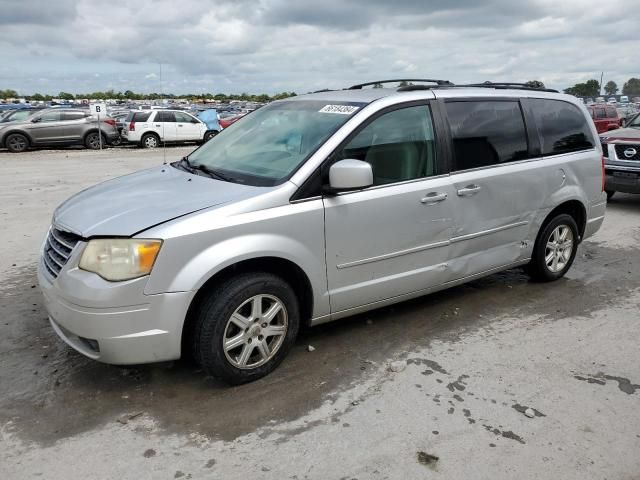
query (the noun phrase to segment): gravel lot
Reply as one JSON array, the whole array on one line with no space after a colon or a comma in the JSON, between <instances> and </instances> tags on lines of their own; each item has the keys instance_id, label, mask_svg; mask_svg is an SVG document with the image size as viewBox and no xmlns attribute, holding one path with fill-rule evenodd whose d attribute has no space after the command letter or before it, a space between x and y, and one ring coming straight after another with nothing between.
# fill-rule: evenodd
<instances>
[{"instance_id":1,"label":"gravel lot","mask_svg":"<svg viewBox=\"0 0 640 480\"><path fill-rule=\"evenodd\" d=\"M0 151L0 476L5 479L237 479L417 479L421 478L526 479L640 479L640 318L640 196L615 195L602 230L582 245L568 277L554 284L532 284L518 269L499 274L457 288L310 330L301 338L288 359L274 374L253 384L228 388L184 362L127 368L112 367L87 360L66 347L48 326L35 277L38 250L55 207L68 196L102 180L162 163L163 151L115 149L98 152L71 149L14 155ZM189 152L193 147L167 148L166 159L171 162ZM522 413L531 407L533 419Z\"/></svg>"}]
</instances>

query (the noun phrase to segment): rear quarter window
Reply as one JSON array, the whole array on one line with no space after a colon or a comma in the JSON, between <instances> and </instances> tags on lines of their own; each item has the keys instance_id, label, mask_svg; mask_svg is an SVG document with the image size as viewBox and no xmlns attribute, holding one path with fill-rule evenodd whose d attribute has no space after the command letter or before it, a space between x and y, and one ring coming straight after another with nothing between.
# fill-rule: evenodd
<instances>
[{"instance_id":1,"label":"rear quarter window","mask_svg":"<svg viewBox=\"0 0 640 480\"><path fill-rule=\"evenodd\" d=\"M535 120L540 137L542 153L544 155L551 155L586 150L594 147L594 139L587 119L580 109L571 103L560 100L542 99L531 99L531 110Z\"/></svg>"},{"instance_id":2,"label":"rear quarter window","mask_svg":"<svg viewBox=\"0 0 640 480\"><path fill-rule=\"evenodd\" d=\"M142 112L138 111L138 112L131 111L127 116L125 121L128 122L147 122L151 114L151 112Z\"/></svg>"}]
</instances>

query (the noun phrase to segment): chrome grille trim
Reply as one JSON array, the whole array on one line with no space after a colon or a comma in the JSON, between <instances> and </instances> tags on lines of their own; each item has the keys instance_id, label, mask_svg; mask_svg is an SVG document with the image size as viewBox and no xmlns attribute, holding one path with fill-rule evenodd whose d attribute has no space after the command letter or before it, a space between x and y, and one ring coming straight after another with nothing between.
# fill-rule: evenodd
<instances>
[{"instance_id":1,"label":"chrome grille trim","mask_svg":"<svg viewBox=\"0 0 640 480\"><path fill-rule=\"evenodd\" d=\"M47 236L42 257L44 266L47 273L54 279L58 276L61 270L67 262L74 248L82 238L72 233L62 231L52 226Z\"/></svg>"},{"instance_id":2,"label":"chrome grille trim","mask_svg":"<svg viewBox=\"0 0 640 480\"><path fill-rule=\"evenodd\" d=\"M626 161L630 161L634 162L636 161L640 161L640 144L615 144L614 146L617 159ZM630 157L628 157L623 153L628 149L632 149L636 151L636 153Z\"/></svg>"}]
</instances>

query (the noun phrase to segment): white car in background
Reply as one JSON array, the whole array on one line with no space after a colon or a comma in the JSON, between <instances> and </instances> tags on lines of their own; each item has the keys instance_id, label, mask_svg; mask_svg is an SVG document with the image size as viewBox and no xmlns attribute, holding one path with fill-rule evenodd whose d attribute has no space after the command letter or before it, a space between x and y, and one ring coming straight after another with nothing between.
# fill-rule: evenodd
<instances>
[{"instance_id":1,"label":"white car in background","mask_svg":"<svg viewBox=\"0 0 640 480\"><path fill-rule=\"evenodd\" d=\"M131 111L125 121L122 136L130 143L136 143L145 148L157 148L163 143L205 142L218 132L209 131L206 124L194 116L186 112L178 110L147 110L145 111Z\"/></svg>"}]
</instances>

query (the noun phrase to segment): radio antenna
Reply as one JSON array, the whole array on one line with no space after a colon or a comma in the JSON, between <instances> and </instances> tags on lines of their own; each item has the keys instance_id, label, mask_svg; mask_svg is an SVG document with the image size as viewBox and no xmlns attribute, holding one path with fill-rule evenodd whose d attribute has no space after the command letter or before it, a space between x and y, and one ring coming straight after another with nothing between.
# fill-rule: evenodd
<instances>
[{"instance_id":1,"label":"radio antenna","mask_svg":"<svg viewBox=\"0 0 640 480\"><path fill-rule=\"evenodd\" d=\"M163 155L163 165L167 165L166 156L166 148L165 125L165 121L161 122L162 126ZM163 94L162 71L162 62L159 65L159 72L160 92L160 96L162 105L164 105L163 100Z\"/></svg>"}]
</instances>

